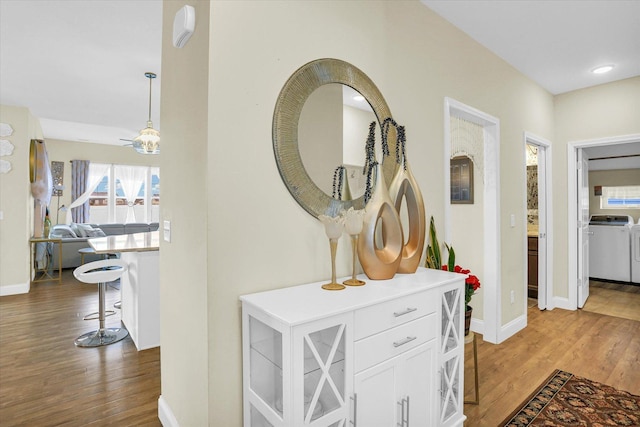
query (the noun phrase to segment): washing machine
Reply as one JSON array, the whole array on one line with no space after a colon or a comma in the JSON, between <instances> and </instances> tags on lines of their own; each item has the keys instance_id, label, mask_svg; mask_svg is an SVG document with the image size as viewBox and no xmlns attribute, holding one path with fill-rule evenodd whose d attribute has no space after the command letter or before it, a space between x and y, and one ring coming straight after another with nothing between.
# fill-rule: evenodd
<instances>
[{"instance_id":1,"label":"washing machine","mask_svg":"<svg viewBox=\"0 0 640 427\"><path fill-rule=\"evenodd\" d=\"M640 217L637 224L631 227L631 281L635 283L640 284Z\"/></svg>"},{"instance_id":2,"label":"washing machine","mask_svg":"<svg viewBox=\"0 0 640 427\"><path fill-rule=\"evenodd\" d=\"M631 228L634 224L633 218L625 215L592 215L590 219L589 228L589 277L597 279L626 282L631 282Z\"/></svg>"}]
</instances>

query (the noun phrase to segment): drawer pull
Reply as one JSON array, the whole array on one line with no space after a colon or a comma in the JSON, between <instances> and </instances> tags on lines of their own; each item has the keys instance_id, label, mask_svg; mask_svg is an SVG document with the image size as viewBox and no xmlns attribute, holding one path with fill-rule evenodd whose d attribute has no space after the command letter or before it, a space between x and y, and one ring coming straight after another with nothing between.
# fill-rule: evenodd
<instances>
[{"instance_id":1,"label":"drawer pull","mask_svg":"<svg viewBox=\"0 0 640 427\"><path fill-rule=\"evenodd\" d=\"M407 309L401 312L395 312L393 313L395 317L400 317L407 314L417 311L417 308L407 308Z\"/></svg>"},{"instance_id":2,"label":"drawer pull","mask_svg":"<svg viewBox=\"0 0 640 427\"><path fill-rule=\"evenodd\" d=\"M409 336L399 341L394 342L393 344L396 348L406 344L417 339L417 337L415 336L411 337Z\"/></svg>"}]
</instances>

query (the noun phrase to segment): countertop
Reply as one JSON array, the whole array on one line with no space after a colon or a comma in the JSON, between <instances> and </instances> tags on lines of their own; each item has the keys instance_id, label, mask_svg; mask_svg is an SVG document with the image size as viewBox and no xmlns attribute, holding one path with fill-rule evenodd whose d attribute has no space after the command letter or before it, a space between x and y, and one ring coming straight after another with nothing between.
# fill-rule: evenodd
<instances>
[{"instance_id":1,"label":"countertop","mask_svg":"<svg viewBox=\"0 0 640 427\"><path fill-rule=\"evenodd\" d=\"M88 239L89 245L94 249L97 254L129 252L134 252L155 251L159 250L159 231L147 232L112 236L93 238Z\"/></svg>"}]
</instances>

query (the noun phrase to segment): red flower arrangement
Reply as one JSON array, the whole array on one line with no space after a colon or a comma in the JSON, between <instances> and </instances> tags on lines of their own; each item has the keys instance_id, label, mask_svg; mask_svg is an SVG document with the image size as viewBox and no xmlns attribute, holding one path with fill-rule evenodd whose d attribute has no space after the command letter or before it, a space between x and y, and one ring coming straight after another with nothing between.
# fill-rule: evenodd
<instances>
[{"instance_id":1,"label":"red flower arrangement","mask_svg":"<svg viewBox=\"0 0 640 427\"><path fill-rule=\"evenodd\" d=\"M458 265L454 265L453 272L459 273L468 275L465 281L465 308L467 307L470 301L476 290L480 288L481 284L477 276L470 274L470 270L464 269ZM443 265L441 270L449 271L448 265Z\"/></svg>"}]
</instances>

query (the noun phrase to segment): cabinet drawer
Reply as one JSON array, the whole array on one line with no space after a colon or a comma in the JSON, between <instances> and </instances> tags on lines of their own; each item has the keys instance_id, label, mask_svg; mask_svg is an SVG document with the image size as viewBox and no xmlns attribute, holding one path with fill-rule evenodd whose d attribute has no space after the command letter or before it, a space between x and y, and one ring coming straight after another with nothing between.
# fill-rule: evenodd
<instances>
[{"instance_id":1,"label":"cabinet drawer","mask_svg":"<svg viewBox=\"0 0 640 427\"><path fill-rule=\"evenodd\" d=\"M435 312L416 320L411 321L373 336L357 341L354 346L354 365L355 372L359 372L429 341L437 337L437 324Z\"/></svg>"},{"instance_id":2,"label":"cabinet drawer","mask_svg":"<svg viewBox=\"0 0 640 427\"><path fill-rule=\"evenodd\" d=\"M439 298L438 294L427 291L399 298L379 304L360 309L355 312L355 340L361 339L424 316L428 314L436 312L439 302Z\"/></svg>"}]
</instances>

